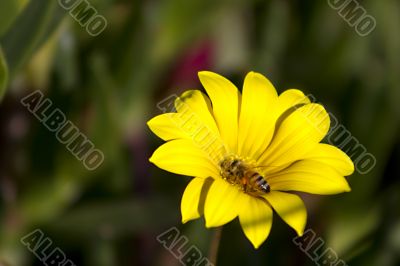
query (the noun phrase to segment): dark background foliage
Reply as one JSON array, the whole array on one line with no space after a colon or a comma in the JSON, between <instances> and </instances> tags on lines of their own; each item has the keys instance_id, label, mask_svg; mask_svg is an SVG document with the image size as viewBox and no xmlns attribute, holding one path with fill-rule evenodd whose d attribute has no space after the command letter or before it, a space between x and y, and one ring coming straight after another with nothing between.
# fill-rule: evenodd
<instances>
[{"instance_id":1,"label":"dark background foliage","mask_svg":"<svg viewBox=\"0 0 400 266\"><path fill-rule=\"evenodd\" d=\"M376 167L366 175L354 174L348 178L353 192L332 196L303 195L309 212L307 228L313 229L325 242L324 248L330 247L350 265L399 265L400 259L400 189L399 176L400 140L400 87L400 2L393 0L365 0L360 3L377 21L377 28L367 37L360 37L326 1L238 0L229 1L193 0L146 1L126 0L91 0L90 4L109 21L107 27L99 36L92 37L54 0L0 0L0 87L3 97L0 108L1 137L0 142L0 265L44 265L20 242L20 238L38 227L77 265L111 266L116 265L181 265L157 240L155 236L176 225L203 254L207 254L212 231L205 229L203 219L180 225L180 196L190 179L159 170L148 162L151 152L163 142L153 135L146 126L146 120L161 112L156 107L157 102L172 94L191 88L200 88L197 71L206 69L219 72L241 86L245 74L252 70L265 74L275 85L279 92L294 87L314 95L377 159ZM270 237L259 250L253 250L236 220L223 228L218 265L315 265L292 241L296 234L276 216ZM20 102L22 97L39 89L105 153L105 160L100 168L89 172Z\"/></svg>"}]
</instances>

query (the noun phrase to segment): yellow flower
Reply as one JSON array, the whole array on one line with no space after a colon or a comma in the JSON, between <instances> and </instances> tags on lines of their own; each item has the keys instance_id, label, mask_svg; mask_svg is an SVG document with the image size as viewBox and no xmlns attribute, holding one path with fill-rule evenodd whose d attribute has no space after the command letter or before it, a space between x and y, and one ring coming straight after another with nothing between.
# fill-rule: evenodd
<instances>
[{"instance_id":1,"label":"yellow flower","mask_svg":"<svg viewBox=\"0 0 400 266\"><path fill-rule=\"evenodd\" d=\"M198 90L190 90L175 99L174 104L176 111L160 115L150 120L147 124L153 132L167 142L158 148L149 160L160 168L178 174L194 177L185 189L181 203L182 223L204 216L207 228L221 226L238 217L242 228L246 236L257 249L268 237L272 223L272 209L290 226L296 231L298 235L302 235L305 227L307 213L303 202L299 196L286 192L297 191L318 194L333 194L351 191L345 177L354 171L354 165L347 155L337 148L320 142L327 133L330 126L330 119L323 106L313 103L299 90L290 89L278 95L273 85L261 74L250 72L245 78L242 94L230 81L215 73L209 72L199 72L199 78L210 98Z\"/></svg>"}]
</instances>

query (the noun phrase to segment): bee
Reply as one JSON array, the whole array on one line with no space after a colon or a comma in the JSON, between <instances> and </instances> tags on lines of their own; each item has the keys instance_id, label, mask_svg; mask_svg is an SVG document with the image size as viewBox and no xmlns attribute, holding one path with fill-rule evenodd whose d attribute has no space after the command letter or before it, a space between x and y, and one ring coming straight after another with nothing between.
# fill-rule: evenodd
<instances>
[{"instance_id":1,"label":"bee","mask_svg":"<svg viewBox=\"0 0 400 266\"><path fill-rule=\"evenodd\" d=\"M258 196L270 192L270 186L266 179L258 172L241 160L233 158L227 158L220 162L221 172L221 176L230 183L237 186L241 187L244 192Z\"/></svg>"}]
</instances>

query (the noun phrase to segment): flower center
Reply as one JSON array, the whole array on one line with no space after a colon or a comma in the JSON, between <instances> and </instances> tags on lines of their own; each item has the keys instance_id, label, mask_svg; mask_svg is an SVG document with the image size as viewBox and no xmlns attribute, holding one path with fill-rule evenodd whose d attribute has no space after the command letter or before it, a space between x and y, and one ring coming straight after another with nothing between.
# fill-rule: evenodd
<instances>
[{"instance_id":1,"label":"flower center","mask_svg":"<svg viewBox=\"0 0 400 266\"><path fill-rule=\"evenodd\" d=\"M270 192L270 187L266 179L257 171L256 172L257 167L253 164L247 162L235 156L229 156L220 161L220 173L223 179L229 183L237 187L241 190L248 194L255 196L259 196L266 193Z\"/></svg>"}]
</instances>

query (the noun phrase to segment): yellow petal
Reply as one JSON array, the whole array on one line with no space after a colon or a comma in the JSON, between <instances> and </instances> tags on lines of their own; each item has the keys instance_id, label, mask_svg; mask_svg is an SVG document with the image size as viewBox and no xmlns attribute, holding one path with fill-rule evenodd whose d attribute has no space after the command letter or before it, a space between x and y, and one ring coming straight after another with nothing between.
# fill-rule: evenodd
<instances>
[{"instance_id":1,"label":"yellow petal","mask_svg":"<svg viewBox=\"0 0 400 266\"><path fill-rule=\"evenodd\" d=\"M210 97L212 103L213 113L218 126L221 137L230 149L230 153L236 153L237 149L238 125L238 120L240 97L240 93L236 87L227 79L215 73L206 71L199 72L199 79Z\"/></svg>"},{"instance_id":2,"label":"yellow petal","mask_svg":"<svg viewBox=\"0 0 400 266\"><path fill-rule=\"evenodd\" d=\"M211 104L209 100L204 94L197 90L190 90L185 92L179 97L175 98L175 107L178 113L168 113L160 115L152 119L147 124L154 133L164 140L181 139L191 139L197 147L198 146L209 154L218 153L221 158L226 152L225 146L221 138L214 119L212 115Z\"/></svg>"},{"instance_id":3,"label":"yellow petal","mask_svg":"<svg viewBox=\"0 0 400 266\"><path fill-rule=\"evenodd\" d=\"M183 123L180 115L176 113L164 113L166 114L159 115L153 118L149 121L147 123L152 132L162 139L166 141L174 139L184 138L188 138L188 134L184 133L186 132L177 126Z\"/></svg>"},{"instance_id":4,"label":"yellow petal","mask_svg":"<svg viewBox=\"0 0 400 266\"><path fill-rule=\"evenodd\" d=\"M300 159L317 145L323 138L327 134L330 124L329 116L323 107L318 104L308 104L297 109L286 118L282 122L278 128L272 140L270 145L259 160L259 165L268 167L266 169L267 172L276 172L290 165L291 163Z\"/></svg>"},{"instance_id":5,"label":"yellow petal","mask_svg":"<svg viewBox=\"0 0 400 266\"><path fill-rule=\"evenodd\" d=\"M209 101L208 97L198 90L187 90L179 97L175 101L175 106L178 113L180 113L183 119L186 118L192 120L197 120L197 122L203 126L208 127L209 130L217 134L218 133L218 129L214 119L212 115L211 105Z\"/></svg>"},{"instance_id":6,"label":"yellow petal","mask_svg":"<svg viewBox=\"0 0 400 266\"><path fill-rule=\"evenodd\" d=\"M211 104L207 96L197 90L190 90L185 92L175 100L175 106L177 110L177 116L174 116L174 124L178 126L187 136L193 140L195 144L208 153L219 153L218 157L222 157L226 152L225 144L222 140L215 121L212 115Z\"/></svg>"},{"instance_id":7,"label":"yellow petal","mask_svg":"<svg viewBox=\"0 0 400 266\"><path fill-rule=\"evenodd\" d=\"M320 143L312 150L303 156L304 161L305 159L320 162L330 166L334 169L339 172L340 175L346 176L351 175L354 171L354 165L352 161L347 154L338 148L334 146L322 143Z\"/></svg>"},{"instance_id":8,"label":"yellow petal","mask_svg":"<svg viewBox=\"0 0 400 266\"><path fill-rule=\"evenodd\" d=\"M239 123L238 143L239 147L239 154L244 157L257 158L260 156L270 142L274 131L276 117L274 114L278 98L276 90L269 80L262 75L251 71L246 77L244 83Z\"/></svg>"},{"instance_id":9,"label":"yellow petal","mask_svg":"<svg viewBox=\"0 0 400 266\"><path fill-rule=\"evenodd\" d=\"M215 179L211 185L206 198L204 210L204 214L207 228L212 227L216 227L221 226L233 220L237 216L240 209L242 205L245 200L246 195L242 192L236 187L230 184L222 179Z\"/></svg>"},{"instance_id":10,"label":"yellow petal","mask_svg":"<svg viewBox=\"0 0 400 266\"><path fill-rule=\"evenodd\" d=\"M259 199L249 196L247 196L242 208L239 213L239 218L241 226L246 236L250 241L256 249L266 240L270 232L272 224L272 210L268 204L263 200Z\"/></svg>"},{"instance_id":11,"label":"yellow petal","mask_svg":"<svg viewBox=\"0 0 400 266\"><path fill-rule=\"evenodd\" d=\"M190 176L195 176L204 178L211 177L215 178L219 176L219 171L217 166L209 155L194 144L191 140L185 139L179 139L170 141L164 144L157 149L149 160L160 168L173 173Z\"/></svg>"},{"instance_id":12,"label":"yellow petal","mask_svg":"<svg viewBox=\"0 0 400 266\"><path fill-rule=\"evenodd\" d=\"M197 177L193 179L187 186L182 197L181 203L181 207L182 223L186 223L188 221L199 218L203 213L203 207L207 191L205 189L208 185L210 183L210 179L199 178Z\"/></svg>"},{"instance_id":13,"label":"yellow petal","mask_svg":"<svg viewBox=\"0 0 400 266\"><path fill-rule=\"evenodd\" d=\"M303 92L297 89L288 89L279 95L278 99L277 114L279 116L287 110L295 106L303 104L307 104L310 103L309 97L305 96Z\"/></svg>"},{"instance_id":14,"label":"yellow petal","mask_svg":"<svg viewBox=\"0 0 400 266\"><path fill-rule=\"evenodd\" d=\"M299 191L308 193L325 195L341 193L350 191L350 188L345 178L331 167L323 163L310 160L302 160L293 164L289 167L277 173L271 174L267 178L272 190L289 191Z\"/></svg>"},{"instance_id":15,"label":"yellow petal","mask_svg":"<svg viewBox=\"0 0 400 266\"><path fill-rule=\"evenodd\" d=\"M270 203L273 208L284 221L296 231L299 236L303 234L306 223L307 217L307 212L303 202L301 198L296 195L277 191L272 191L263 195L264 198Z\"/></svg>"}]
</instances>

